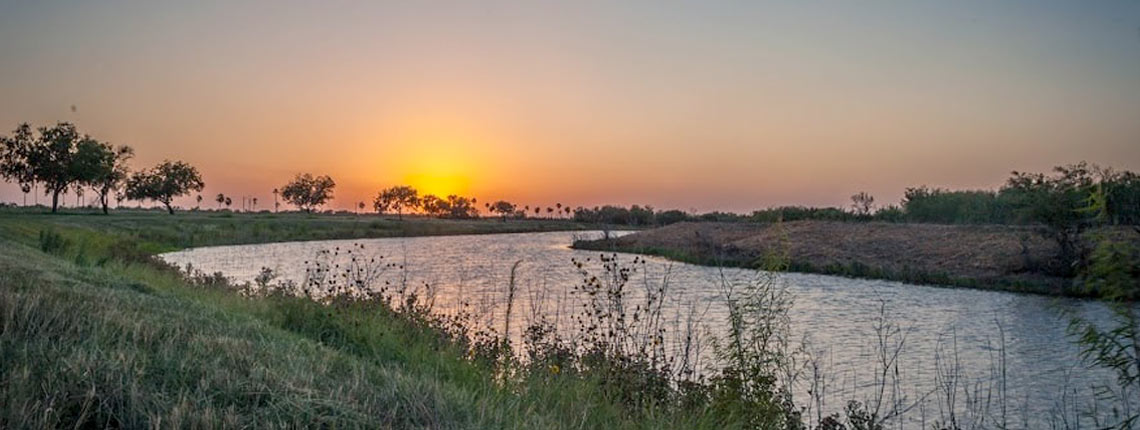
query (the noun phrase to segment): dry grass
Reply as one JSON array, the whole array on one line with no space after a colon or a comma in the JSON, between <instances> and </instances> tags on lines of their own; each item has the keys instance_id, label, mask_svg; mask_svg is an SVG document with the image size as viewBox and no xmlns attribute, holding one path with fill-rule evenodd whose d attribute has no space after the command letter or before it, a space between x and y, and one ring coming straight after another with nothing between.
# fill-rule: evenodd
<instances>
[{"instance_id":1,"label":"dry grass","mask_svg":"<svg viewBox=\"0 0 1140 430\"><path fill-rule=\"evenodd\" d=\"M949 225L864 222L797 221L778 224L720 223L681 223L625 236L609 243L584 243L577 246L667 255L701 263L750 265L769 252L779 249L787 251L794 270L913 281L929 280L938 283L997 288L1016 285L1044 285L1044 292L1053 292L1067 281L1048 275L1043 270L1057 253L1057 246L1030 227L995 225Z\"/></svg>"}]
</instances>

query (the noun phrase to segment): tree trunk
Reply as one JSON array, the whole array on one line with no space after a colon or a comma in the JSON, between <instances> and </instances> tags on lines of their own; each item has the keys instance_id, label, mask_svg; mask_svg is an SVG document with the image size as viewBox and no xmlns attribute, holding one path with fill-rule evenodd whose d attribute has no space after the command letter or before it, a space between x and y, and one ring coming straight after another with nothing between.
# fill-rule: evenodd
<instances>
[{"instance_id":1,"label":"tree trunk","mask_svg":"<svg viewBox=\"0 0 1140 430\"><path fill-rule=\"evenodd\" d=\"M53 190L52 205L52 213L57 213L58 209L59 197L61 190L59 189L55 189L57 190Z\"/></svg>"},{"instance_id":2,"label":"tree trunk","mask_svg":"<svg viewBox=\"0 0 1140 430\"><path fill-rule=\"evenodd\" d=\"M167 210L170 215L174 215L175 213L170 201L163 201L163 203L167 209Z\"/></svg>"}]
</instances>

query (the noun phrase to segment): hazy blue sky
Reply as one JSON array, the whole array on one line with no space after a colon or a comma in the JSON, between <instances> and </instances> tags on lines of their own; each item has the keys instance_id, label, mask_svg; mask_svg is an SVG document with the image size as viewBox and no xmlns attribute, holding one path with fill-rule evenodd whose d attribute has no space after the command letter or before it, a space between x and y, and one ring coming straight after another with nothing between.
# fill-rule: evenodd
<instances>
[{"instance_id":1,"label":"hazy blue sky","mask_svg":"<svg viewBox=\"0 0 1140 430\"><path fill-rule=\"evenodd\" d=\"M991 187L999 185L1010 170L1044 170L1053 165L1084 160L1140 171L1140 1L740 2L406 2L41 2L0 2L0 129L7 133L23 120L39 125L70 120L98 138L136 147L138 167L172 157L199 165L207 183L205 194L249 195L272 201L269 191L299 170L330 174L339 182L337 207L347 207L384 186L407 182L433 192L463 192L486 200L505 198L528 204L646 203L661 207L741 210L780 204L847 204L847 196L864 189L886 202L896 202L905 186ZM20 201L14 186L2 186L0 199Z\"/></svg>"}]
</instances>

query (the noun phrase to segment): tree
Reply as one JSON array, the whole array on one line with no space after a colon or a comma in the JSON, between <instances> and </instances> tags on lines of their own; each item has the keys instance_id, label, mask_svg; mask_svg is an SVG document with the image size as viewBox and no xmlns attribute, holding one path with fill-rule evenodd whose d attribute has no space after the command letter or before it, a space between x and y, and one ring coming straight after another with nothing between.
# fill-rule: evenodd
<instances>
[{"instance_id":1,"label":"tree","mask_svg":"<svg viewBox=\"0 0 1140 430\"><path fill-rule=\"evenodd\" d=\"M128 146L115 147L107 143L90 141L84 144L94 144L95 146L87 150L80 150L80 155L88 154L96 159L91 161L92 176L88 183L97 193L100 205L104 214L109 213L110 198L121 188L129 173L126 162L134 156L134 150Z\"/></svg>"},{"instance_id":2,"label":"tree","mask_svg":"<svg viewBox=\"0 0 1140 430\"><path fill-rule=\"evenodd\" d=\"M223 193L218 193L214 200L218 203L218 207L220 211L220 209L227 199L225 195Z\"/></svg>"},{"instance_id":3,"label":"tree","mask_svg":"<svg viewBox=\"0 0 1140 430\"><path fill-rule=\"evenodd\" d=\"M856 215L861 216L868 216L872 213L874 205L874 197L866 192L860 192L851 196L853 210Z\"/></svg>"},{"instance_id":4,"label":"tree","mask_svg":"<svg viewBox=\"0 0 1140 430\"><path fill-rule=\"evenodd\" d=\"M232 202L232 200L231 198L227 196L224 200L224 203L227 209L231 206Z\"/></svg>"},{"instance_id":5,"label":"tree","mask_svg":"<svg viewBox=\"0 0 1140 430\"><path fill-rule=\"evenodd\" d=\"M163 204L172 216L174 212L172 203L174 198L196 191L200 191L204 188L204 184L198 171L189 164L179 161L171 161L167 160L151 169L137 172L127 180L126 191L126 198L134 200L154 200Z\"/></svg>"},{"instance_id":6,"label":"tree","mask_svg":"<svg viewBox=\"0 0 1140 430\"><path fill-rule=\"evenodd\" d=\"M23 122L15 129L12 136L0 136L0 173L5 179L18 183L25 194L31 191L36 180L35 172L29 164L30 153L36 142L31 126Z\"/></svg>"},{"instance_id":7,"label":"tree","mask_svg":"<svg viewBox=\"0 0 1140 430\"><path fill-rule=\"evenodd\" d=\"M258 205L258 200L255 196L251 199L251 203L253 211L256 211L257 203Z\"/></svg>"},{"instance_id":8,"label":"tree","mask_svg":"<svg viewBox=\"0 0 1140 430\"><path fill-rule=\"evenodd\" d=\"M23 194L24 194L23 201L23 206L27 206L27 196L32 190L32 185L30 184L20 184L20 189Z\"/></svg>"},{"instance_id":9,"label":"tree","mask_svg":"<svg viewBox=\"0 0 1140 430\"><path fill-rule=\"evenodd\" d=\"M365 202L361 201L357 204L358 213L364 210L366 206Z\"/></svg>"},{"instance_id":10,"label":"tree","mask_svg":"<svg viewBox=\"0 0 1140 430\"><path fill-rule=\"evenodd\" d=\"M324 204L333 197L333 191L336 183L328 176L314 176L307 173L296 175L294 179L281 188L281 194L285 201L296 206L304 212L310 212Z\"/></svg>"},{"instance_id":11,"label":"tree","mask_svg":"<svg viewBox=\"0 0 1140 430\"><path fill-rule=\"evenodd\" d=\"M1094 195L1097 182L1093 174L1096 167L1083 163L1055 167L1053 176L1036 173L1012 172L1006 184L1000 191L1001 196L1009 200L1016 213L1024 222L1040 224L1042 234L1056 241L1059 247L1058 258L1060 265L1055 269L1062 275L1069 276L1087 253L1081 238L1083 232L1091 225L1095 218L1090 211L1085 210L1090 195Z\"/></svg>"},{"instance_id":12,"label":"tree","mask_svg":"<svg viewBox=\"0 0 1140 430\"><path fill-rule=\"evenodd\" d=\"M274 195L274 212L278 212L279 206L278 197L280 192L278 188L274 188L272 192Z\"/></svg>"},{"instance_id":13,"label":"tree","mask_svg":"<svg viewBox=\"0 0 1140 430\"><path fill-rule=\"evenodd\" d=\"M421 199L421 207L425 214L436 216L441 216L447 212L447 203L437 196L429 194L425 196Z\"/></svg>"},{"instance_id":14,"label":"tree","mask_svg":"<svg viewBox=\"0 0 1140 430\"><path fill-rule=\"evenodd\" d=\"M452 218L477 218L479 215L473 199L455 195L448 195L445 208L446 210L445 216Z\"/></svg>"},{"instance_id":15,"label":"tree","mask_svg":"<svg viewBox=\"0 0 1140 430\"><path fill-rule=\"evenodd\" d=\"M45 185L45 194L52 194L52 212L58 212L59 196L70 187L91 182L98 170L95 164L99 159L98 155L90 153L99 149L99 143L90 137L79 133L75 126L69 123L60 123L52 127L42 127L38 129L38 137L34 136L30 126L25 123L18 126L11 137L4 137L2 142L3 152L0 156L0 172L6 179L14 181L22 185L40 183Z\"/></svg>"},{"instance_id":16,"label":"tree","mask_svg":"<svg viewBox=\"0 0 1140 430\"><path fill-rule=\"evenodd\" d=\"M198 210L200 207L202 200L203 202L203 198L199 193L196 197L196 205L195 210Z\"/></svg>"},{"instance_id":17,"label":"tree","mask_svg":"<svg viewBox=\"0 0 1140 430\"><path fill-rule=\"evenodd\" d=\"M378 213L386 213L393 210L397 212L399 219L402 219L402 212L406 209L411 209L420 206L420 199L418 195L418 191L409 186L396 186L380 191L372 204Z\"/></svg>"},{"instance_id":18,"label":"tree","mask_svg":"<svg viewBox=\"0 0 1140 430\"><path fill-rule=\"evenodd\" d=\"M500 200L495 202L489 206L490 213L498 213L501 217L503 221L507 220L508 216L514 214L517 209L516 205L504 200Z\"/></svg>"}]
</instances>

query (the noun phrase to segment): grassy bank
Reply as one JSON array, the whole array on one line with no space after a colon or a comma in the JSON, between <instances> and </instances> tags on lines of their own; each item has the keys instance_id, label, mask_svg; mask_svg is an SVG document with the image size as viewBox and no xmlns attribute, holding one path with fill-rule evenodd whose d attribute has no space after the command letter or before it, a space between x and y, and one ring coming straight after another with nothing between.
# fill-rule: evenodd
<instances>
[{"instance_id":1,"label":"grassy bank","mask_svg":"<svg viewBox=\"0 0 1140 430\"><path fill-rule=\"evenodd\" d=\"M388 236L402 234L482 233L539 230L572 225L483 221L461 222L429 220L397 221L297 216L188 214L172 217L146 213L106 216L10 213L0 215L0 428L113 427L179 427L518 428L692 428L734 426L733 418L704 411L631 406L606 396L595 379L552 372L502 384L492 365L470 359L468 349L453 342L443 333L366 302L346 302L327 307L305 299L282 296L247 298L224 286L192 281L149 258L154 252L186 246L260 241Z\"/></svg>"},{"instance_id":2,"label":"grassy bank","mask_svg":"<svg viewBox=\"0 0 1140 430\"><path fill-rule=\"evenodd\" d=\"M1088 293L1073 287L1072 280L1049 274L1056 246L1029 227L832 222L822 221L797 221L777 224L703 223L681 223L611 239L578 242L573 245L580 249L626 252L660 256L693 264L755 268L772 252L786 253L789 271L897 281L910 283L1052 295L1081 296ZM1088 235L1109 234L1121 240L1140 241L1135 232L1128 229L1093 231Z\"/></svg>"},{"instance_id":3,"label":"grassy bank","mask_svg":"<svg viewBox=\"0 0 1140 430\"><path fill-rule=\"evenodd\" d=\"M8 238L15 240L34 236L35 230L45 224L64 229L78 229L128 237L167 250L201 246L316 240L471 234L482 234L557 231L591 229L592 225L557 219L529 219L502 221L495 219L452 220L417 216L406 216L402 219L388 216L340 214L270 213L244 213L201 211L180 212L172 217L161 211L138 210L120 210L109 216L93 210L71 212L49 216L43 210L9 208L0 210L0 217L6 226L5 230L19 233Z\"/></svg>"}]
</instances>

